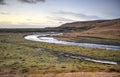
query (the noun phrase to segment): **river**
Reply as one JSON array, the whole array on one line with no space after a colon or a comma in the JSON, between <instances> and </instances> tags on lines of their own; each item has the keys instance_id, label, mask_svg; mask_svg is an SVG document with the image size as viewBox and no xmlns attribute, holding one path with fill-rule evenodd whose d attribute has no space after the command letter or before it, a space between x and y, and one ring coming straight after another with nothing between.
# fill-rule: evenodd
<instances>
[{"instance_id":1,"label":"river","mask_svg":"<svg viewBox=\"0 0 120 77\"><path fill-rule=\"evenodd\" d=\"M86 47L97 48L101 49L114 50L120 50L120 46L108 45L97 44L87 43L80 43L70 42L58 40L51 37L52 36L62 35L62 33L53 34L55 33L50 34L46 33L47 34L40 34L28 35L24 37L25 39L33 41L43 42L52 43L59 44L70 45L81 46ZM72 55L68 53L62 53L63 56L74 58L79 59L83 59L89 61L102 63L107 64L118 64L118 62L104 60L100 60L87 57L84 56L84 57L80 55L76 55L78 56L72 54ZM57 54L62 54L58 52Z\"/></svg>"}]
</instances>

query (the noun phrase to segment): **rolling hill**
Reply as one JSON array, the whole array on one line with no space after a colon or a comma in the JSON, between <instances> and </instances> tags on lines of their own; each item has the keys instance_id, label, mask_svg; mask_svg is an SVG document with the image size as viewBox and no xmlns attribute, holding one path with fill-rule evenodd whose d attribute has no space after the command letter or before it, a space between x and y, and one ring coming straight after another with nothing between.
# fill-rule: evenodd
<instances>
[{"instance_id":1,"label":"rolling hill","mask_svg":"<svg viewBox=\"0 0 120 77\"><path fill-rule=\"evenodd\" d=\"M114 19L112 20L102 20L86 21L79 22L67 23L62 25L57 28L58 29L62 31L63 31L63 35L61 36L54 37L57 38L55 39L67 41L80 42L89 43L104 44L116 45L120 45L120 19Z\"/></svg>"},{"instance_id":2,"label":"rolling hill","mask_svg":"<svg viewBox=\"0 0 120 77\"><path fill-rule=\"evenodd\" d=\"M120 19L115 19L111 20L101 20L87 21L77 22L62 24L64 25L59 26L59 28L69 30L67 31L75 32L88 33L97 34L95 33L104 34L109 34L120 35Z\"/></svg>"}]
</instances>

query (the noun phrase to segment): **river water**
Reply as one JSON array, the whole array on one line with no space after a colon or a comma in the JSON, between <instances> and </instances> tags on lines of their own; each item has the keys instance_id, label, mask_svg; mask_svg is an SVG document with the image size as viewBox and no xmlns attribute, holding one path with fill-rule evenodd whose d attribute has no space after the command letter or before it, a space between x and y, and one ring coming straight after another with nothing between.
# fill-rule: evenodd
<instances>
[{"instance_id":1,"label":"river water","mask_svg":"<svg viewBox=\"0 0 120 77\"><path fill-rule=\"evenodd\" d=\"M24 37L25 39L33 41L43 42L52 43L59 44L70 45L81 46L86 47L97 48L101 49L114 50L120 50L120 46L108 45L95 44L89 43L80 43L70 42L58 40L51 37L49 36L53 36L62 35L62 33L58 33L56 34L39 34L35 35L37 34L33 35L29 35ZM83 59L89 61L102 63L109 64L118 64L118 62L104 60L100 60L86 57L73 55L67 54L68 53L64 53L61 55L65 56L78 59Z\"/></svg>"},{"instance_id":2,"label":"river water","mask_svg":"<svg viewBox=\"0 0 120 77\"><path fill-rule=\"evenodd\" d=\"M97 44L87 43L80 43L70 42L58 40L48 36L52 36L61 35L61 33L58 34L47 34L33 35L29 35L25 37L24 38L28 40L35 41L45 42L52 43L61 44L70 45L81 46L86 47L97 48L101 49L114 50L120 50L120 46L108 45Z\"/></svg>"}]
</instances>

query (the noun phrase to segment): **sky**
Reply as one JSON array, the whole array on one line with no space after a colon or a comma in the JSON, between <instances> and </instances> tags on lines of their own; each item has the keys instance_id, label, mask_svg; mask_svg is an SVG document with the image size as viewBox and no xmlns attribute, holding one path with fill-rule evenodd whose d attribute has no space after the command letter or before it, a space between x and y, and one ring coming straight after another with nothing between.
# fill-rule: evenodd
<instances>
[{"instance_id":1,"label":"sky","mask_svg":"<svg viewBox=\"0 0 120 77\"><path fill-rule=\"evenodd\" d=\"M80 21L100 20L113 19L115 19L120 18L120 0L0 0L0 28L39 28L52 27L56 27L61 25L61 24L73 22Z\"/></svg>"}]
</instances>

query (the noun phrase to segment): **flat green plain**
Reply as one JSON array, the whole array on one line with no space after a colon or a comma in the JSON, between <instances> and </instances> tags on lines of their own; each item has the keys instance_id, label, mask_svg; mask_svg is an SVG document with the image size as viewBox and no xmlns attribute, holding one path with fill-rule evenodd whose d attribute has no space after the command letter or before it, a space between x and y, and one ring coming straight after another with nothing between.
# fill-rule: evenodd
<instances>
[{"instance_id":1,"label":"flat green plain","mask_svg":"<svg viewBox=\"0 0 120 77\"><path fill-rule=\"evenodd\" d=\"M76 46L65 45L55 44L49 43L37 42L26 40L25 41L24 36L30 34L28 33L0 33L0 70L2 74L3 70L8 70L10 74L11 73L18 73L37 74L42 74L53 73L57 73L76 72L97 72L101 71L110 72L120 72L120 65L112 65L97 63L81 60L69 58L70 57L58 56L47 51L46 49L52 50L58 52L65 52L75 54L79 54L85 56L92 57L90 58L102 59L120 62L120 51L110 50L101 49L84 47ZM39 51L38 49L39 47Z\"/></svg>"}]
</instances>

